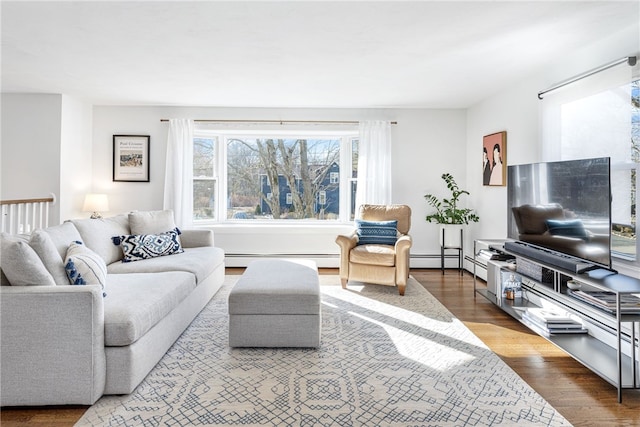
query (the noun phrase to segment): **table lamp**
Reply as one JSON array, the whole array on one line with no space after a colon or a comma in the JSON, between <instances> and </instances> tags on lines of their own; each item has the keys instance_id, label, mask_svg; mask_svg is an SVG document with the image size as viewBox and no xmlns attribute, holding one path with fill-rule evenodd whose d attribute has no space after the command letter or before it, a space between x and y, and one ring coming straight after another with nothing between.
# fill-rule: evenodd
<instances>
[{"instance_id":1,"label":"table lamp","mask_svg":"<svg viewBox=\"0 0 640 427\"><path fill-rule=\"evenodd\" d=\"M109 210L108 199L106 194L86 194L83 209L84 212L92 212L91 219L103 218L100 212L105 212Z\"/></svg>"}]
</instances>

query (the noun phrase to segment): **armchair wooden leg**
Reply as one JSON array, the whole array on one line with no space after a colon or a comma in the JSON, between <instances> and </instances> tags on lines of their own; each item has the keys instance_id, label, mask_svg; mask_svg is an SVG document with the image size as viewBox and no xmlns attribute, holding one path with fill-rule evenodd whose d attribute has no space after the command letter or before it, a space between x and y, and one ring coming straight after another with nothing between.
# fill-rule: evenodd
<instances>
[{"instance_id":1,"label":"armchair wooden leg","mask_svg":"<svg viewBox=\"0 0 640 427\"><path fill-rule=\"evenodd\" d=\"M345 279L341 278L341 284L343 289L346 289L347 285L347 283L348 279Z\"/></svg>"},{"instance_id":2,"label":"armchair wooden leg","mask_svg":"<svg viewBox=\"0 0 640 427\"><path fill-rule=\"evenodd\" d=\"M400 296L404 296L406 287L406 284L398 284L397 287L398 287L398 291Z\"/></svg>"}]
</instances>

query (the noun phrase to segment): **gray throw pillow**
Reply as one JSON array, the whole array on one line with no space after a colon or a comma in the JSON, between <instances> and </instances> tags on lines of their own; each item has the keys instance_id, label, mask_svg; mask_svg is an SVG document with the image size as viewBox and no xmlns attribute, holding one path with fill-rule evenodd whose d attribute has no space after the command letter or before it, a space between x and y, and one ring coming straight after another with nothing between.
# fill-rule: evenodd
<instances>
[{"instance_id":1,"label":"gray throw pillow","mask_svg":"<svg viewBox=\"0 0 640 427\"><path fill-rule=\"evenodd\" d=\"M34 250L27 242L24 237L17 237L5 233L0 234L0 249L2 252L2 269L8 280L12 286L27 286L31 285L48 286L55 286L56 284L52 276L47 270L37 254Z\"/></svg>"},{"instance_id":2,"label":"gray throw pillow","mask_svg":"<svg viewBox=\"0 0 640 427\"><path fill-rule=\"evenodd\" d=\"M38 229L32 232L30 240L30 245L38 255L46 268L53 278L57 285L68 285L68 279L64 268L63 259L60 255L50 235L46 230Z\"/></svg>"}]
</instances>

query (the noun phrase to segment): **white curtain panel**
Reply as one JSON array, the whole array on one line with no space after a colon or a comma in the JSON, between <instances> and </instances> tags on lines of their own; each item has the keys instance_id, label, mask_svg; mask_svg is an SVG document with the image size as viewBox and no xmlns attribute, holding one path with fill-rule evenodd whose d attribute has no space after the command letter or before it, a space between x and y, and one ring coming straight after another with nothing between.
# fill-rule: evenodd
<instances>
[{"instance_id":1,"label":"white curtain panel","mask_svg":"<svg viewBox=\"0 0 640 427\"><path fill-rule=\"evenodd\" d=\"M176 225L181 228L187 227L192 224L193 188L193 120L187 119L170 119L167 144L166 168L164 194L164 209L173 209Z\"/></svg>"},{"instance_id":2,"label":"white curtain panel","mask_svg":"<svg viewBox=\"0 0 640 427\"><path fill-rule=\"evenodd\" d=\"M361 121L359 125L359 144L358 175L356 195L356 211L361 204L391 204L391 124L387 121Z\"/></svg>"},{"instance_id":3,"label":"white curtain panel","mask_svg":"<svg viewBox=\"0 0 640 427\"><path fill-rule=\"evenodd\" d=\"M629 83L632 79L632 67L622 64L582 79L545 95L540 104L542 146L541 161L551 161L610 156L613 162L630 162L630 152L629 145L631 130L631 96Z\"/></svg>"}]
</instances>

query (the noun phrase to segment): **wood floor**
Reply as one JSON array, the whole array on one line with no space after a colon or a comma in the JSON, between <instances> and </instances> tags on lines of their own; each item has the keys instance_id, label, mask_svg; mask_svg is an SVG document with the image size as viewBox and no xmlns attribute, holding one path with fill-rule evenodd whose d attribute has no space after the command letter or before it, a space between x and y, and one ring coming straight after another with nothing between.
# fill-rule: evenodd
<instances>
[{"instance_id":1,"label":"wood floor","mask_svg":"<svg viewBox=\"0 0 640 427\"><path fill-rule=\"evenodd\" d=\"M480 296L474 299L473 290L473 277L466 272L462 277L455 270L448 270L443 276L439 270L412 270L411 274L530 385L575 426L640 426L640 390L623 390L623 403L618 404L616 389L544 339L535 334ZM87 407L1 408L0 423L1 427L24 426L71 426L86 412ZM322 269L320 274L338 274L336 269ZM227 269L227 274L240 274L243 269Z\"/></svg>"}]
</instances>

